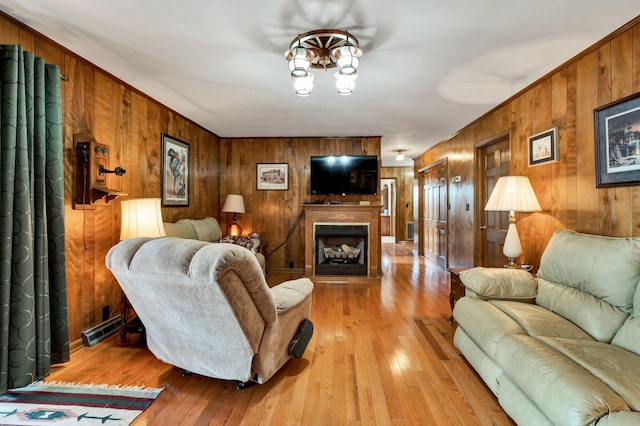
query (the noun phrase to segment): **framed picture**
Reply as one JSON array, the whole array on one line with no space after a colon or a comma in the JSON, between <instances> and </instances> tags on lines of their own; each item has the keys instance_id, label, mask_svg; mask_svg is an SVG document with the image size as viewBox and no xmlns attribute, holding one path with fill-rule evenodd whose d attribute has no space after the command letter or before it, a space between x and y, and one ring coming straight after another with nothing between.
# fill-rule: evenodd
<instances>
[{"instance_id":1,"label":"framed picture","mask_svg":"<svg viewBox=\"0 0 640 426\"><path fill-rule=\"evenodd\" d=\"M188 143L163 133L161 136L161 150L162 154L161 165L161 178L162 206L189 206L189 191L190 187L189 183L190 173L190 147Z\"/></svg>"},{"instance_id":2,"label":"framed picture","mask_svg":"<svg viewBox=\"0 0 640 426\"><path fill-rule=\"evenodd\" d=\"M257 190L288 190L289 178L288 167L288 163L257 163Z\"/></svg>"},{"instance_id":3,"label":"framed picture","mask_svg":"<svg viewBox=\"0 0 640 426\"><path fill-rule=\"evenodd\" d=\"M596 187L625 186L640 184L640 93L631 96L604 106L594 110L595 126L596 183Z\"/></svg>"},{"instance_id":4,"label":"framed picture","mask_svg":"<svg viewBox=\"0 0 640 426\"><path fill-rule=\"evenodd\" d=\"M550 162L558 161L557 136L557 127L553 128L532 136L528 138L528 156L529 160L528 165L530 167Z\"/></svg>"}]
</instances>

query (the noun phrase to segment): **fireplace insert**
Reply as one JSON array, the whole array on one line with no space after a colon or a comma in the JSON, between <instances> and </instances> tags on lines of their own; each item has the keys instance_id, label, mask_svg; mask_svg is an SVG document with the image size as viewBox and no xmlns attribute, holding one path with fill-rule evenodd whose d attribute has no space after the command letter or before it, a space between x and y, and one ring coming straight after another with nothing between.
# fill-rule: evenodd
<instances>
[{"instance_id":1,"label":"fireplace insert","mask_svg":"<svg viewBox=\"0 0 640 426\"><path fill-rule=\"evenodd\" d=\"M349 225L331 224L329 225L315 225L315 250L316 256L315 275L356 275L367 276L368 225Z\"/></svg>"}]
</instances>

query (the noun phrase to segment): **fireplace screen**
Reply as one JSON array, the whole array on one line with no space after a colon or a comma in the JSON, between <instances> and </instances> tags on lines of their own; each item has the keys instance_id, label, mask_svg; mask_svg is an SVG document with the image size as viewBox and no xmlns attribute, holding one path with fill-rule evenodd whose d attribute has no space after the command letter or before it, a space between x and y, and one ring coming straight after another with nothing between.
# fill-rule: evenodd
<instances>
[{"instance_id":1,"label":"fireplace screen","mask_svg":"<svg viewBox=\"0 0 640 426\"><path fill-rule=\"evenodd\" d=\"M368 225L331 225L315 225L315 240L316 256L315 275L367 275L367 257Z\"/></svg>"}]
</instances>

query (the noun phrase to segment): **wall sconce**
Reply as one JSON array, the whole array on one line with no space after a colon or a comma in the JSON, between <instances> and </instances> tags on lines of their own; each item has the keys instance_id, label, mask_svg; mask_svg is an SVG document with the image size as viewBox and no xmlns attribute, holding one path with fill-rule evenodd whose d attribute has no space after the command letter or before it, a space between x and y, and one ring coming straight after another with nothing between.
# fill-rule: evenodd
<instances>
[{"instance_id":1,"label":"wall sconce","mask_svg":"<svg viewBox=\"0 0 640 426\"><path fill-rule=\"evenodd\" d=\"M227 235L237 236L242 235L242 229L239 224L236 223L237 217L237 213L245 213L245 208L243 199L243 195L232 194L228 194L221 212L233 212L233 222L228 226L227 231Z\"/></svg>"},{"instance_id":2,"label":"wall sconce","mask_svg":"<svg viewBox=\"0 0 640 426\"><path fill-rule=\"evenodd\" d=\"M119 196L126 196L127 194L118 190L110 188L107 183L107 174L113 173L117 176L123 176L127 171L121 167L117 167L113 170L109 170L109 157L110 153L109 146L104 144L98 143L92 136L85 134L74 134L74 186L73 209L95 209L95 204L99 201L104 199L106 204L111 200Z\"/></svg>"}]
</instances>

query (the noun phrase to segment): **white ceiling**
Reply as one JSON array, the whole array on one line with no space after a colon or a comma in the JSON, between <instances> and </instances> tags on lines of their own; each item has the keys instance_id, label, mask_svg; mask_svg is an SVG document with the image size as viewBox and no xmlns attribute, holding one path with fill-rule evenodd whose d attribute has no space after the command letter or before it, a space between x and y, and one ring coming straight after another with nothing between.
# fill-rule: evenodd
<instances>
[{"instance_id":1,"label":"white ceiling","mask_svg":"<svg viewBox=\"0 0 640 426\"><path fill-rule=\"evenodd\" d=\"M220 136L224 137L279 136L382 136L382 158L384 166L411 165L412 160L396 163L394 149L406 149L407 158L414 158L570 58L639 15L639 0L538 0L534 1L510 0L224 0L3 0L0 9ZM339 96L333 85L332 72L317 71L315 87L309 98L296 97L284 55L295 35L323 27L346 30L358 37L363 54L356 87L352 96Z\"/></svg>"}]
</instances>

